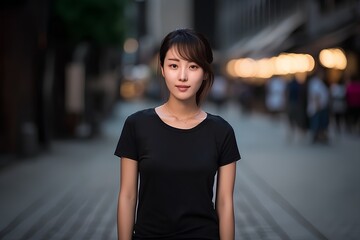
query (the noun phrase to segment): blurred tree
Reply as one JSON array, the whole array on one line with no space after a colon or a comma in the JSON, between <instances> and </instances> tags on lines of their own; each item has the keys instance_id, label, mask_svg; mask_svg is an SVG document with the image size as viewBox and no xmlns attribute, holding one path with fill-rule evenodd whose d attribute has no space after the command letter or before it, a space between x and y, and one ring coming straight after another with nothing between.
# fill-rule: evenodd
<instances>
[{"instance_id":1,"label":"blurred tree","mask_svg":"<svg viewBox=\"0 0 360 240\"><path fill-rule=\"evenodd\" d=\"M110 89L106 87L108 83L104 77L111 73L113 77L110 84L117 83L118 78L113 74L121 63L122 46L127 28L127 20L128 16L125 15L125 10L130 2L129 0L54 0L52 7L52 20L49 29L49 44L54 50L54 56L55 60L53 88L54 107L52 108L54 113L54 135L61 137L63 136L76 135L78 130L82 130L82 126L91 126L91 135L95 135L99 128L100 122L109 104L106 99L110 96L116 96L117 92L116 88ZM84 76L85 80L82 86L77 88L78 94L74 94L80 97L80 92L84 97L84 106L82 110L75 113L70 111L67 107L66 103L69 99L69 89L75 89L68 86L71 84L65 70L75 62L80 63L84 71Z\"/></svg>"},{"instance_id":2,"label":"blurred tree","mask_svg":"<svg viewBox=\"0 0 360 240\"><path fill-rule=\"evenodd\" d=\"M108 45L117 46L122 44L125 31L125 19L124 10L127 0L57 0L55 4L55 11L56 13L63 23L68 39L74 44L81 42L89 42L104 46Z\"/></svg>"}]
</instances>

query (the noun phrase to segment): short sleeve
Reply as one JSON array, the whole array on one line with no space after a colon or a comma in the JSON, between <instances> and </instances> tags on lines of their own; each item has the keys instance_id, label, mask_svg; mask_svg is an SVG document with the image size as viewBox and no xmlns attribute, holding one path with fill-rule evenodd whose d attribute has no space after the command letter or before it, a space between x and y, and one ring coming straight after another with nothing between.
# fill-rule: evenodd
<instances>
[{"instance_id":1,"label":"short sleeve","mask_svg":"<svg viewBox=\"0 0 360 240\"><path fill-rule=\"evenodd\" d=\"M135 131L134 122L132 118L128 117L125 122L114 154L115 155L119 157L124 157L129 158L134 160L138 160L138 154L136 142L136 136Z\"/></svg>"},{"instance_id":2,"label":"short sleeve","mask_svg":"<svg viewBox=\"0 0 360 240\"><path fill-rule=\"evenodd\" d=\"M218 161L219 167L220 167L239 160L241 157L239 152L237 143L235 135L233 128L229 125L227 126L229 127L227 130L222 143L220 151L220 155L219 162Z\"/></svg>"}]
</instances>

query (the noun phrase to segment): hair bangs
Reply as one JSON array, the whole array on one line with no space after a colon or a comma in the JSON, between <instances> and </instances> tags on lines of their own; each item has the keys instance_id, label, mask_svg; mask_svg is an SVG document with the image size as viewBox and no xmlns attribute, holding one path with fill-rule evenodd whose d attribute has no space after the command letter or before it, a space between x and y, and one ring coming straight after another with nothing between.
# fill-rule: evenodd
<instances>
[{"instance_id":1,"label":"hair bangs","mask_svg":"<svg viewBox=\"0 0 360 240\"><path fill-rule=\"evenodd\" d=\"M192 43L188 42L177 42L179 43L174 43L173 46L174 48L181 58L190 62L194 62L198 64L201 64L203 61L202 62L200 58L201 52L198 48L194 48L194 46Z\"/></svg>"}]
</instances>

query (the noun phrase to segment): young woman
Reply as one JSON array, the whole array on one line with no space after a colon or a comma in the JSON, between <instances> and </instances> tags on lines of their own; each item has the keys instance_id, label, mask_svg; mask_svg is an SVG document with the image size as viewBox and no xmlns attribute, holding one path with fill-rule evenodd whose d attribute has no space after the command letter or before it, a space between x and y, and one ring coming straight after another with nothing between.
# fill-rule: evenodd
<instances>
[{"instance_id":1,"label":"young woman","mask_svg":"<svg viewBox=\"0 0 360 240\"><path fill-rule=\"evenodd\" d=\"M155 108L147 109L134 113L126 119L115 153L121 159L120 188L118 206L118 240L157 239L199 239L234 240L234 218L233 195L236 167L236 162L240 157L233 129L224 119L206 112L200 108L201 103L211 87L214 78L211 68L213 58L210 46L204 36L190 29L180 29L169 33L162 41L159 56L161 72L169 92L169 97L164 104ZM213 203L213 189L215 176L217 176L215 207Z\"/></svg>"}]
</instances>

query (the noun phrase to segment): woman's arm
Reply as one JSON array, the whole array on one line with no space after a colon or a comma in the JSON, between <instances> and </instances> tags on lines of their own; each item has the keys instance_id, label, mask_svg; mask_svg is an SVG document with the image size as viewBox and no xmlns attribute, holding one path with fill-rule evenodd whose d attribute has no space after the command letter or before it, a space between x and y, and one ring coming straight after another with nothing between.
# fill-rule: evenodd
<instances>
[{"instance_id":1,"label":"woman's arm","mask_svg":"<svg viewBox=\"0 0 360 240\"><path fill-rule=\"evenodd\" d=\"M233 205L233 195L235 179L236 171L236 162L234 162L223 166L219 168L217 180L216 208L219 219L220 239L223 240L234 240L235 234L234 206Z\"/></svg>"},{"instance_id":2,"label":"woman's arm","mask_svg":"<svg viewBox=\"0 0 360 240\"><path fill-rule=\"evenodd\" d=\"M137 199L137 192L138 170L138 165L137 161L127 158L121 158L120 186L119 196L118 201L117 224L118 230L118 240L132 240L133 229L135 220L135 211Z\"/></svg>"}]
</instances>

